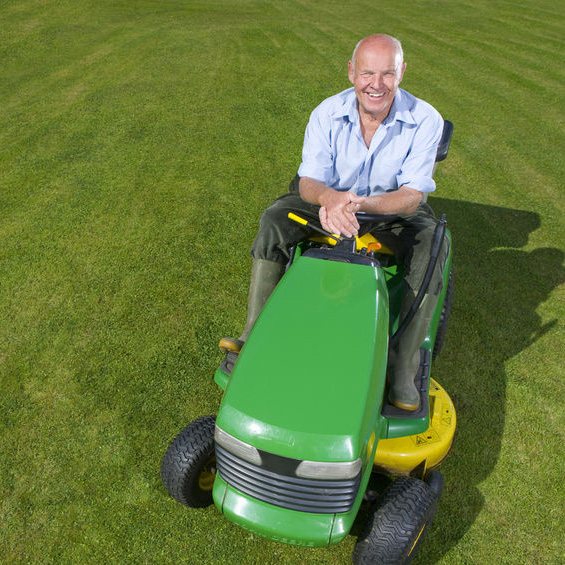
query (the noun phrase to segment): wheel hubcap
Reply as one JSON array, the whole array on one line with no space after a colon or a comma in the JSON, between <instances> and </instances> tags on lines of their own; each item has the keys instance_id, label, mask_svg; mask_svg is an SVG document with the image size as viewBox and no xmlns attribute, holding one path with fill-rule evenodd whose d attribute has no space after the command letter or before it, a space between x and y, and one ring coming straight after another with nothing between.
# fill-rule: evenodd
<instances>
[{"instance_id":1,"label":"wheel hubcap","mask_svg":"<svg viewBox=\"0 0 565 565\"><path fill-rule=\"evenodd\" d=\"M200 489L204 491L208 491L212 490L215 478L216 472L216 459L214 455L205 463L199 475L198 480L198 485Z\"/></svg>"}]
</instances>

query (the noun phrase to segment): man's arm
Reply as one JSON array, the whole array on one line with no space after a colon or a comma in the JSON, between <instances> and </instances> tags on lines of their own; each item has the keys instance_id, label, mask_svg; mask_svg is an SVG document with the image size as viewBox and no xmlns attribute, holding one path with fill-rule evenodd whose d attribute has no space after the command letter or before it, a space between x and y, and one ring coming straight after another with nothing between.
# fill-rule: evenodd
<instances>
[{"instance_id":1,"label":"man's arm","mask_svg":"<svg viewBox=\"0 0 565 565\"><path fill-rule=\"evenodd\" d=\"M400 214L411 214L417 209L422 199L422 192L411 188L407 186L402 186L397 190L378 195L362 198L359 210L367 213L391 215Z\"/></svg>"},{"instance_id":2,"label":"man's arm","mask_svg":"<svg viewBox=\"0 0 565 565\"><path fill-rule=\"evenodd\" d=\"M401 214L410 214L416 210L422 199L422 192L403 185L397 190L380 195L368 197L360 197L351 192L338 191L327 186L323 183L308 177L302 177L299 184L300 194L303 200L321 206L320 213L320 218L323 228L332 233L343 234L349 237L358 233L359 225L355 215L358 210L369 213L390 215Z\"/></svg>"}]
</instances>

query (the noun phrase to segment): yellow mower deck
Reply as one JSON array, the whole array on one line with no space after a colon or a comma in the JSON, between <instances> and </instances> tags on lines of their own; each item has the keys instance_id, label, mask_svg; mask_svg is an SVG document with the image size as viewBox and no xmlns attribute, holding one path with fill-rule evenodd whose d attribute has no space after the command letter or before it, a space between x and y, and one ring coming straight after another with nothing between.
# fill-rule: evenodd
<instances>
[{"instance_id":1,"label":"yellow mower deck","mask_svg":"<svg viewBox=\"0 0 565 565\"><path fill-rule=\"evenodd\" d=\"M418 470L418 474L425 475L427 471L440 463L447 455L451 447L456 427L456 414L453 403L445 390L434 380L430 379L429 401L430 405L430 426L424 433L398 438L381 440L378 444L374 462L374 466L389 473L406 475Z\"/></svg>"}]
</instances>

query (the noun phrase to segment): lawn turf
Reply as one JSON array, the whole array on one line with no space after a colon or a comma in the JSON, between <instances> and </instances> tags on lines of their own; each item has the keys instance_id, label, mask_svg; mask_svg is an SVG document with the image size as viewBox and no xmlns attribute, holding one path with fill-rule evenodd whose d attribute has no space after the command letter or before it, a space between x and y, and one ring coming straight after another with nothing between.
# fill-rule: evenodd
<instances>
[{"instance_id":1,"label":"lawn turf","mask_svg":"<svg viewBox=\"0 0 565 565\"><path fill-rule=\"evenodd\" d=\"M437 170L438 193L429 200L438 213L445 212L454 237L456 297L446 345L433 371L455 400L459 422L454 450L442 467L446 484L438 513L416 563L561 563L565 558L563 539L564 387L563 383L564 255L564 69L565 5L551 1L358 1L160 0L120 1L0 1L0 469L0 562L13 563L177 562L184 563L348 563L360 524L341 545L312 551L263 540L227 522L214 508L188 510L169 498L159 479L160 458L171 438L194 417L215 412L222 397L210 378L221 360L217 338L237 333L243 324L250 262L249 249L262 209L286 189L299 164L303 132L310 112L323 98L348 87L346 63L358 38L380 30L401 38L408 66L403 86L431 103L456 125L450 156Z\"/></svg>"}]
</instances>

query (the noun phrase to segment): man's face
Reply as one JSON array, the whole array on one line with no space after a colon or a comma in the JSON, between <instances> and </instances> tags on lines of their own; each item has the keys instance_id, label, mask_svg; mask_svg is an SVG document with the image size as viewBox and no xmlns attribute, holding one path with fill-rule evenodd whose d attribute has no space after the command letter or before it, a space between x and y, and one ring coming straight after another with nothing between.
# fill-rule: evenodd
<instances>
[{"instance_id":1,"label":"man's face","mask_svg":"<svg viewBox=\"0 0 565 565\"><path fill-rule=\"evenodd\" d=\"M359 105L359 112L382 121L388 114L403 76L406 64L396 60L396 52L393 46L379 42L368 42L359 46L355 58L355 66L351 60L349 66L349 78L353 85Z\"/></svg>"}]
</instances>

